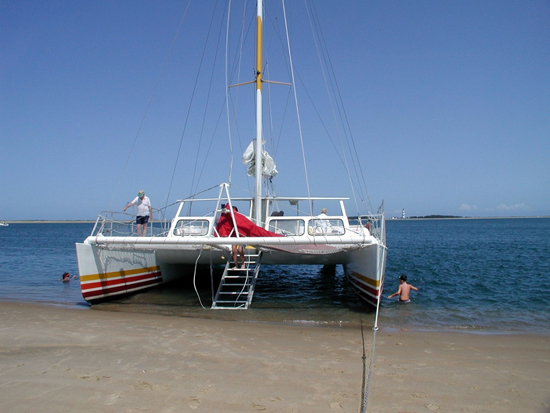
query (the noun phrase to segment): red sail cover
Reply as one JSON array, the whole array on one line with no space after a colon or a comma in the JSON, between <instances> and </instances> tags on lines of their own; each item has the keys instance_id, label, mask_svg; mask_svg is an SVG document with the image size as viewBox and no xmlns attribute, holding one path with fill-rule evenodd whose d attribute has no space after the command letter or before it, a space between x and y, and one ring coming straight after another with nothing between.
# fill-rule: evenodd
<instances>
[{"instance_id":1,"label":"red sail cover","mask_svg":"<svg viewBox=\"0 0 550 413\"><path fill-rule=\"evenodd\" d=\"M256 225L243 215L235 211L234 210L235 221L236 221L240 237L275 237L284 236L266 230ZM235 231L233 231L234 226L232 217L229 211L221 214L219 221L216 227L216 231L220 237L230 237L228 236L236 237Z\"/></svg>"}]
</instances>

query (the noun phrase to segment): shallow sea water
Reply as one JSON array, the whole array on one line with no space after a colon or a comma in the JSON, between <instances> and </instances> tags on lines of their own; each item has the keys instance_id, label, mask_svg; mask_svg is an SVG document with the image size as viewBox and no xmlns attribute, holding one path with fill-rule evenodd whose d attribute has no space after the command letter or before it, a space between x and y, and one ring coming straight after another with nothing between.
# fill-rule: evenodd
<instances>
[{"instance_id":1,"label":"shallow sea water","mask_svg":"<svg viewBox=\"0 0 550 413\"><path fill-rule=\"evenodd\" d=\"M398 290L398 275L407 274L410 283L421 290L412 293L412 303L403 305L393 300L383 299L378 324L383 327L405 329L437 329L484 332L535 332L550 333L550 305L546 299L550 293L550 218L517 218L511 219L393 220L387 221L388 257L384 297ZM199 275L204 280L194 286L192 281L167 285L112 302L92 306L97 310L143 312L170 316L211 318L249 322L257 321L306 325L356 326L362 323L370 327L374 321L374 312L365 306L348 287L341 265L331 269L320 266L264 266L260 274L252 307L247 311L210 310L212 291L209 273ZM45 303L89 309L87 304L82 298L77 278L66 284L58 281L64 271L78 274L74 244L84 239L91 232L92 224L65 223L61 224L40 223L36 224L15 224L0 228L0 299Z\"/></svg>"}]
</instances>

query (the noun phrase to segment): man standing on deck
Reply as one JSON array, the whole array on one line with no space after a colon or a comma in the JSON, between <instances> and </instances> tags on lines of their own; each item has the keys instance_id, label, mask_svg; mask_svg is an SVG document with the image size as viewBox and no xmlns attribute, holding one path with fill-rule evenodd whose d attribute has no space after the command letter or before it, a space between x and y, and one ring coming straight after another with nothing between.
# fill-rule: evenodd
<instances>
[{"instance_id":1,"label":"man standing on deck","mask_svg":"<svg viewBox=\"0 0 550 413\"><path fill-rule=\"evenodd\" d=\"M149 219L152 219L152 209L151 205L150 200L145 194L144 190L139 190L138 195L134 200L130 202L122 209L124 213L130 206L137 204L137 215L136 220L137 232L138 236L146 236L146 230Z\"/></svg>"}]
</instances>

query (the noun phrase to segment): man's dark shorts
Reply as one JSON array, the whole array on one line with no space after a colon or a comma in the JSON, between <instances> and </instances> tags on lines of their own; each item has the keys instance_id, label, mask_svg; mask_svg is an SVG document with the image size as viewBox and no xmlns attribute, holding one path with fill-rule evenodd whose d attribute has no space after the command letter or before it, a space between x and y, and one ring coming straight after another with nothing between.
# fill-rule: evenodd
<instances>
[{"instance_id":1,"label":"man's dark shorts","mask_svg":"<svg viewBox=\"0 0 550 413\"><path fill-rule=\"evenodd\" d=\"M149 219L149 216L137 216L136 220L136 224L140 225L147 224Z\"/></svg>"}]
</instances>

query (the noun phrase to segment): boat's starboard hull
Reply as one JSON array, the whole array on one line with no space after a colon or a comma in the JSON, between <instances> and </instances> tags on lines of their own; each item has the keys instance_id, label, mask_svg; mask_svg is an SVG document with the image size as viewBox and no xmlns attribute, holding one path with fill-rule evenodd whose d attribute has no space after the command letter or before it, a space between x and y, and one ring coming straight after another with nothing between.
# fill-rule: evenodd
<instances>
[{"instance_id":1,"label":"boat's starboard hull","mask_svg":"<svg viewBox=\"0 0 550 413\"><path fill-rule=\"evenodd\" d=\"M374 307L377 306L383 292L385 268L386 256L386 246L377 244L363 250L350 251L350 263L344 266L346 276L353 289L365 302Z\"/></svg>"}]
</instances>

